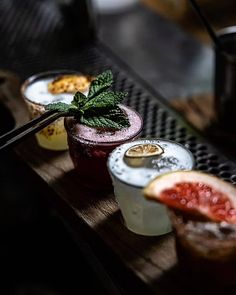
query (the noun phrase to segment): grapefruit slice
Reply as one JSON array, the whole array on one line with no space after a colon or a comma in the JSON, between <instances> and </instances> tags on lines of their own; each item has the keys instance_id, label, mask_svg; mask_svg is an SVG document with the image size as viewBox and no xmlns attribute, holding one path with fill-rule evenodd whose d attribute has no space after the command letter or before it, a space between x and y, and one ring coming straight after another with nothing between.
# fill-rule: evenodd
<instances>
[{"instance_id":1,"label":"grapefruit slice","mask_svg":"<svg viewBox=\"0 0 236 295\"><path fill-rule=\"evenodd\" d=\"M232 224L236 224L236 190L234 186L212 175L195 171L179 171L173 172L158 177L151 181L144 190L144 195L147 199L151 199L163 203L173 209L177 209L190 215L200 215L211 221L218 222L225 221Z\"/></svg>"},{"instance_id":2,"label":"grapefruit slice","mask_svg":"<svg viewBox=\"0 0 236 295\"><path fill-rule=\"evenodd\" d=\"M148 157L155 156L159 155L163 153L163 150L159 145L155 144L139 144L133 146L126 151L125 156L131 158L135 158Z\"/></svg>"}]
</instances>

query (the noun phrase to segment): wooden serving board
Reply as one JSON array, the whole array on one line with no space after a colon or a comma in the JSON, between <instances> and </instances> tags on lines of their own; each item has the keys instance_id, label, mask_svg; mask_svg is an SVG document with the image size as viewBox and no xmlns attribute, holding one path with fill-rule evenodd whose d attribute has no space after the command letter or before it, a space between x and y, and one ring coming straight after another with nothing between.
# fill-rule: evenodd
<instances>
[{"instance_id":1,"label":"wooden serving board","mask_svg":"<svg viewBox=\"0 0 236 295\"><path fill-rule=\"evenodd\" d=\"M182 275L177 263L173 233L158 237L148 237L137 235L127 230L123 223L120 211L115 200L113 193L95 192L88 191L77 185L77 176L70 158L68 152L53 152L42 149L38 146L34 138L30 138L23 143L17 146L15 150L19 156L44 182L50 188L47 196L52 202L59 213L75 234L85 239L109 273L119 281L123 286L127 290L140 293L143 287L142 294L148 294L149 291L154 294L191 294L191 290L196 289L196 286L192 286L190 280L186 279L186 275ZM26 107L20 93L20 80L13 74L4 72L0 72L0 80L3 81L0 85L0 100L7 105L12 112L18 126L28 120L28 116Z\"/></svg>"}]
</instances>

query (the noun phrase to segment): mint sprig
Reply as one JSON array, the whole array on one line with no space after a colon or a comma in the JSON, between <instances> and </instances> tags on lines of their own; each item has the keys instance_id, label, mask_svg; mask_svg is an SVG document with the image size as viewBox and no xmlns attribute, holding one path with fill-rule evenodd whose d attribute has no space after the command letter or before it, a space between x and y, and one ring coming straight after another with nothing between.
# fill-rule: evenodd
<instances>
[{"instance_id":1,"label":"mint sprig","mask_svg":"<svg viewBox=\"0 0 236 295\"><path fill-rule=\"evenodd\" d=\"M99 128L118 130L130 126L128 118L123 111L118 105L123 100L127 93L123 92L117 92L109 90L113 83L113 77L112 72L108 70L97 76L91 83L89 89L88 96L87 96L80 92L76 92L72 101L71 104L66 104L61 102L49 104L46 106L46 110L52 110L66 113L70 116L74 116L81 124L84 124L90 127Z\"/></svg>"},{"instance_id":2,"label":"mint sprig","mask_svg":"<svg viewBox=\"0 0 236 295\"><path fill-rule=\"evenodd\" d=\"M105 91L100 93L99 94L91 99L89 97L89 99L82 108L84 111L86 110L102 108L106 108L108 109L113 108L123 100L123 99L126 95L126 93L109 91Z\"/></svg>"},{"instance_id":3,"label":"mint sprig","mask_svg":"<svg viewBox=\"0 0 236 295\"><path fill-rule=\"evenodd\" d=\"M83 106L86 102L87 101L87 97L82 93L80 92L76 92L72 101L71 104L76 107L79 108L83 107Z\"/></svg>"},{"instance_id":4,"label":"mint sprig","mask_svg":"<svg viewBox=\"0 0 236 295\"><path fill-rule=\"evenodd\" d=\"M100 93L108 89L112 86L113 82L113 75L111 71L109 70L106 71L96 77L96 79L92 81L89 90L88 97L91 99L96 96Z\"/></svg>"},{"instance_id":5,"label":"mint sprig","mask_svg":"<svg viewBox=\"0 0 236 295\"><path fill-rule=\"evenodd\" d=\"M80 121L81 123L86 125L90 127L100 128L113 129L117 129L115 130L121 129L125 127L129 127L130 125L129 121L127 116L125 116L123 111L118 107L117 107L113 109L108 110L110 111L105 110L103 113L102 110L99 114L95 113L94 114L88 113L81 116Z\"/></svg>"}]
</instances>

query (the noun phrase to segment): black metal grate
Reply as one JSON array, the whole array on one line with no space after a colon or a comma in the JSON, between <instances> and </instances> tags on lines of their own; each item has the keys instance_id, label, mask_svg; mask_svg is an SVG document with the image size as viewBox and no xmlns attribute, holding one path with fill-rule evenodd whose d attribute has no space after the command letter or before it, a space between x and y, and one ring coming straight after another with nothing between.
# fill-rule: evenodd
<instances>
[{"instance_id":1,"label":"black metal grate","mask_svg":"<svg viewBox=\"0 0 236 295\"><path fill-rule=\"evenodd\" d=\"M121 73L120 71L116 84L117 89L121 90L125 90L129 92L126 103L136 109L142 116L144 120L144 124L143 137L158 137L173 140L184 145L193 153L196 163L196 169L220 176L223 179L236 185L236 165L225 157L212 146L203 139L180 118L173 113L171 109L164 105L162 103L158 98L158 93L155 97L151 94L136 81L132 81L129 75L128 79L128 73Z\"/></svg>"},{"instance_id":2,"label":"black metal grate","mask_svg":"<svg viewBox=\"0 0 236 295\"><path fill-rule=\"evenodd\" d=\"M66 30L59 10L55 7L50 10L46 3L50 2L50 5L55 5L55 1L23 1L24 5L22 6L22 1L14 1L18 5L12 5L13 1L2 0L0 4L0 14L4 15L0 20L0 36L1 40L0 49L0 63L1 67L18 73L23 80L33 74L47 70L58 69L72 69L80 71L86 74L95 75L108 68L112 69L115 79L115 83L114 87L118 90L127 91L129 94L125 102L129 105L137 110L142 116L144 120L144 124L143 137L159 137L174 140L184 145L192 151L196 161L196 168L216 175L236 185L236 164L228 160L210 145L202 139L180 118L161 102L160 96L152 91L147 90L146 86L116 59L111 52L98 43L88 45L81 47L78 41L74 43L76 31L69 35L65 34ZM24 20L20 13L24 14ZM64 47L60 44L67 44Z\"/></svg>"}]
</instances>

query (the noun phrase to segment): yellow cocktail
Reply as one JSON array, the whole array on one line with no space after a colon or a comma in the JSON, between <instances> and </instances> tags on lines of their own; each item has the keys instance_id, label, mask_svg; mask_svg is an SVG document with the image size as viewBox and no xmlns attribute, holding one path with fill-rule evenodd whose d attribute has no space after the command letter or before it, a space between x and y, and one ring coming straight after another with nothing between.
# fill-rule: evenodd
<instances>
[{"instance_id":1,"label":"yellow cocktail","mask_svg":"<svg viewBox=\"0 0 236 295\"><path fill-rule=\"evenodd\" d=\"M41 73L30 77L23 84L21 90L24 98L28 107L31 119L35 118L41 115L45 112L45 106L50 103L60 102L69 103L73 100L74 95L78 90L86 95L92 78L73 71L67 71L63 70L61 71L53 71ZM38 143L41 147L51 150L64 150L68 149L67 138L67 134L64 128L64 118L60 118L37 133L36 136Z\"/></svg>"}]
</instances>

